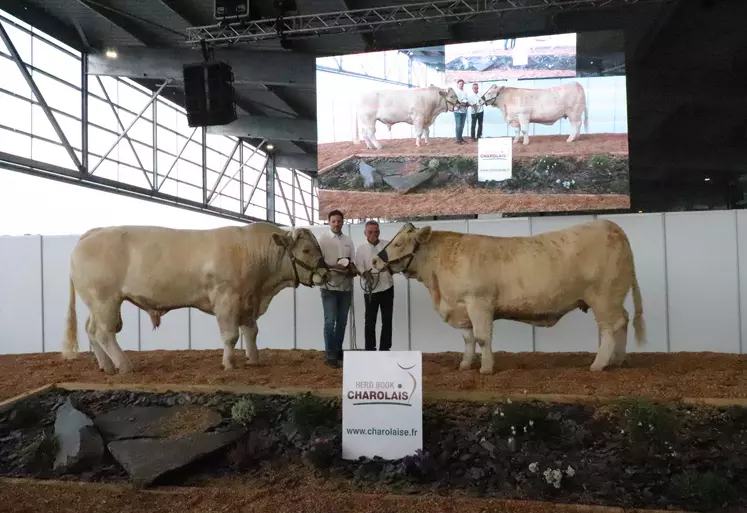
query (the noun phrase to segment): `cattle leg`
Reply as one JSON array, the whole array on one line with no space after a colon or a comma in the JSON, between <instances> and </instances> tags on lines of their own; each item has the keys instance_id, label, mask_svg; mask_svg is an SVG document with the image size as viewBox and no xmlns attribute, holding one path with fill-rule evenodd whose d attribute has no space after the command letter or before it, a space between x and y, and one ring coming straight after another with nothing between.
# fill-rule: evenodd
<instances>
[{"instance_id":1,"label":"cattle leg","mask_svg":"<svg viewBox=\"0 0 747 513\"><path fill-rule=\"evenodd\" d=\"M106 374L113 374L116 372L116 368L113 362L106 353L100 344L96 340L96 327L92 317L89 315L85 325L90 344L93 350L98 363L99 369L103 371Z\"/></svg>"},{"instance_id":2,"label":"cattle leg","mask_svg":"<svg viewBox=\"0 0 747 513\"><path fill-rule=\"evenodd\" d=\"M629 318L629 313L623 308L622 312L624 321L622 325L617 328L614 332L614 351L612 359L612 365L619 366L623 365L626 359L627 351L626 353Z\"/></svg>"},{"instance_id":3,"label":"cattle leg","mask_svg":"<svg viewBox=\"0 0 747 513\"><path fill-rule=\"evenodd\" d=\"M241 327L242 335L244 337L246 358L249 365L257 365L259 362L258 351L256 341L258 334L258 328L255 321L254 323L247 325Z\"/></svg>"},{"instance_id":4,"label":"cattle leg","mask_svg":"<svg viewBox=\"0 0 747 513\"><path fill-rule=\"evenodd\" d=\"M626 317L622 317L614 323L606 322L602 322L599 324L601 332L601 343L598 350L596 358L590 368L591 371L601 371L614 364L614 360L620 357L618 354L618 332L624 330L627 340L627 322ZM621 353L623 358L625 353Z\"/></svg>"},{"instance_id":5,"label":"cattle leg","mask_svg":"<svg viewBox=\"0 0 747 513\"><path fill-rule=\"evenodd\" d=\"M460 364L460 370L465 370L470 369L474 360L475 354L475 343L476 345L474 334L472 329L464 329L462 331L465 347L463 358Z\"/></svg>"},{"instance_id":6,"label":"cattle leg","mask_svg":"<svg viewBox=\"0 0 747 513\"><path fill-rule=\"evenodd\" d=\"M468 303L466 309L471 322L474 339L481 349L481 363L480 374L492 374L494 365L492 350L493 313L492 309L486 305Z\"/></svg>"},{"instance_id":7,"label":"cattle leg","mask_svg":"<svg viewBox=\"0 0 747 513\"><path fill-rule=\"evenodd\" d=\"M523 136L523 144L528 146L529 142L528 132L529 126L529 116L525 115L521 115L519 118L520 129Z\"/></svg>"},{"instance_id":8,"label":"cattle leg","mask_svg":"<svg viewBox=\"0 0 747 513\"><path fill-rule=\"evenodd\" d=\"M121 301L100 306L92 316L95 333L95 340L112 361L121 374L129 373L133 371L133 367L129 359L118 344L116 339L116 335L122 328L120 312L121 305Z\"/></svg>"},{"instance_id":9,"label":"cattle leg","mask_svg":"<svg viewBox=\"0 0 747 513\"><path fill-rule=\"evenodd\" d=\"M423 130L423 139L425 145L429 144L429 129L428 127L424 127Z\"/></svg>"},{"instance_id":10,"label":"cattle leg","mask_svg":"<svg viewBox=\"0 0 747 513\"><path fill-rule=\"evenodd\" d=\"M513 143L519 143L520 140L521 128L520 126L515 126L515 135L513 139Z\"/></svg>"},{"instance_id":11,"label":"cattle leg","mask_svg":"<svg viewBox=\"0 0 747 513\"><path fill-rule=\"evenodd\" d=\"M581 120L580 119L576 121L572 121L571 123L573 130L568 139L567 140L568 143L572 142L576 140L580 137L581 124Z\"/></svg>"}]
</instances>

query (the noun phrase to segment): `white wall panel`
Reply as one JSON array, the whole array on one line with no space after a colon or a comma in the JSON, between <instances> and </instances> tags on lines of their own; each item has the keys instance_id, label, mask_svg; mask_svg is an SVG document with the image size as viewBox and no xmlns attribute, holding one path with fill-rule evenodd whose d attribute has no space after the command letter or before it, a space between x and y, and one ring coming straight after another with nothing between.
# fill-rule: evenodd
<instances>
[{"instance_id":1,"label":"white wall panel","mask_svg":"<svg viewBox=\"0 0 747 513\"><path fill-rule=\"evenodd\" d=\"M411 279L409 283L410 289L410 316L411 338L411 349L428 353L435 352L453 351L460 352L464 350L464 344L461 331L448 325L435 310L431 296L427 289L422 283ZM467 221L425 222L415 223L418 228L429 225L435 230L455 231L465 233L467 232Z\"/></svg>"},{"instance_id":2,"label":"white wall panel","mask_svg":"<svg viewBox=\"0 0 747 513\"><path fill-rule=\"evenodd\" d=\"M0 254L4 263L0 267L0 342L2 346L2 352L7 354L36 353L43 351L42 271L41 262L41 236L25 236L23 237L0 237Z\"/></svg>"},{"instance_id":3,"label":"white wall panel","mask_svg":"<svg viewBox=\"0 0 747 513\"><path fill-rule=\"evenodd\" d=\"M392 350L409 350L408 301L408 282L400 273L393 277L394 287L394 295L392 339ZM358 348L363 349L365 345L364 329L365 325L365 309L364 296L359 277L354 279L355 293L354 298L355 312L356 344ZM386 223L380 225L380 239L390 241L402 227L402 223ZM356 247L366 242L364 232L365 224L349 225L350 235ZM378 349L381 333L381 312L379 311L377 316L376 335L376 346Z\"/></svg>"},{"instance_id":4,"label":"white wall panel","mask_svg":"<svg viewBox=\"0 0 747 513\"><path fill-rule=\"evenodd\" d=\"M534 327L535 341L535 350L545 352L574 352L579 351L596 352L599 340L598 329L591 309L586 314L577 309L564 316L555 326L550 328L542 327ZM565 228L593 220L593 216L560 216L556 217L531 218L531 231L532 235Z\"/></svg>"},{"instance_id":5,"label":"white wall panel","mask_svg":"<svg viewBox=\"0 0 747 513\"><path fill-rule=\"evenodd\" d=\"M258 348L290 349L294 349L295 327L295 298L293 287L282 290L272 300L266 312L260 318L258 322L258 328L259 332L257 342ZM299 289L304 286L300 284Z\"/></svg>"},{"instance_id":6,"label":"white wall panel","mask_svg":"<svg viewBox=\"0 0 747 513\"><path fill-rule=\"evenodd\" d=\"M739 280L737 268L737 238L736 213L732 211L713 211L705 214L698 212L683 212L667 213L665 218L670 332L670 351L699 351L738 352L740 332L739 325Z\"/></svg>"},{"instance_id":7,"label":"white wall panel","mask_svg":"<svg viewBox=\"0 0 747 513\"><path fill-rule=\"evenodd\" d=\"M737 232L737 241L738 261L739 279L740 301L740 352L744 354L747 350L747 318L747 211L740 210L736 212Z\"/></svg>"},{"instance_id":8,"label":"white wall panel","mask_svg":"<svg viewBox=\"0 0 747 513\"><path fill-rule=\"evenodd\" d=\"M189 343L189 349L200 350L214 350L223 348L216 317L212 315L206 314L199 310L192 308L189 311L189 340L184 342L185 349ZM236 348L242 348L240 340Z\"/></svg>"},{"instance_id":9,"label":"white wall panel","mask_svg":"<svg viewBox=\"0 0 747 513\"><path fill-rule=\"evenodd\" d=\"M525 352L524 351L533 351L534 337L532 326L528 324L507 320L499 320L494 323L493 332L493 351ZM528 218L510 218L501 220L469 220L468 225L469 233L502 237L530 236L530 223Z\"/></svg>"},{"instance_id":10,"label":"white wall panel","mask_svg":"<svg viewBox=\"0 0 747 513\"><path fill-rule=\"evenodd\" d=\"M635 214L598 216L615 222L625 231L629 238L634 257L637 278L641 291L643 307L643 317L646 324L647 344L640 348L636 345L632 323L634 308L631 291L625 300L625 307L630 317L627 352L661 352L667 350L668 331L667 318L667 295L664 226L664 215L660 213L649 214Z\"/></svg>"},{"instance_id":11,"label":"white wall panel","mask_svg":"<svg viewBox=\"0 0 747 513\"><path fill-rule=\"evenodd\" d=\"M140 344L141 350L169 350L186 349L189 347L190 333L189 309L184 308L171 311L161 318L160 326L154 330L149 315L142 310L138 310L140 318Z\"/></svg>"},{"instance_id":12,"label":"white wall panel","mask_svg":"<svg viewBox=\"0 0 747 513\"><path fill-rule=\"evenodd\" d=\"M296 290L296 302L298 306L296 318L297 327L296 344L296 349L313 349L323 351L324 347L323 324L324 320L320 288L301 285ZM318 237L327 232L330 228L326 225L307 227ZM350 345L349 327L349 320L343 345L343 349L349 349ZM344 233L349 233L348 227L344 227Z\"/></svg>"}]
</instances>

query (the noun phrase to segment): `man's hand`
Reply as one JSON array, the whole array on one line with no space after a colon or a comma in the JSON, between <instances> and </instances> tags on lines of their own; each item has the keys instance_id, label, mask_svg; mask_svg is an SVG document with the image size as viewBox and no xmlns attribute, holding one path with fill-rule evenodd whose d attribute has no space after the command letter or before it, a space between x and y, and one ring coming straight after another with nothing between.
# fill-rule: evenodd
<instances>
[{"instance_id":1,"label":"man's hand","mask_svg":"<svg viewBox=\"0 0 747 513\"><path fill-rule=\"evenodd\" d=\"M348 268L345 266L336 263L329 266L330 269L333 269L342 271L346 271Z\"/></svg>"}]
</instances>

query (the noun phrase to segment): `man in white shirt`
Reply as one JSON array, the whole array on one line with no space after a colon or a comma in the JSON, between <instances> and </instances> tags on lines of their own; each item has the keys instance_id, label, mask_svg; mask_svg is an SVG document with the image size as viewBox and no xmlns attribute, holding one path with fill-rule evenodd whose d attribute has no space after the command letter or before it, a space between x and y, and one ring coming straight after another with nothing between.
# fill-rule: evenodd
<instances>
[{"instance_id":1,"label":"man in white shirt","mask_svg":"<svg viewBox=\"0 0 747 513\"><path fill-rule=\"evenodd\" d=\"M479 89L479 84L476 82L472 84L472 90L468 97L468 101L471 107L471 131L470 131L472 140L475 141L482 137L484 109L484 106L479 103L481 98L478 93ZM477 135L476 132L476 124L477 126Z\"/></svg>"},{"instance_id":2,"label":"man in white shirt","mask_svg":"<svg viewBox=\"0 0 747 513\"><path fill-rule=\"evenodd\" d=\"M343 344L349 311L353 294L352 284L353 278L357 273L354 262L355 252L353 241L342 232L344 217L340 210L332 210L328 216L330 230L317 238L325 260L331 272L331 282L320 286L324 318L324 332L326 364L334 368L339 368L343 358ZM343 258L348 260L340 262Z\"/></svg>"},{"instance_id":3,"label":"man in white shirt","mask_svg":"<svg viewBox=\"0 0 747 513\"><path fill-rule=\"evenodd\" d=\"M463 90L464 84L464 80L460 79L457 82L456 95L459 101L459 106L454 111L456 130L456 138L458 144L464 144L463 133L467 115L468 105L467 93Z\"/></svg>"},{"instance_id":4,"label":"man in white shirt","mask_svg":"<svg viewBox=\"0 0 747 513\"><path fill-rule=\"evenodd\" d=\"M390 351L392 343L392 324L394 291L392 275L386 270L379 273L373 271L369 285L374 287L370 291L365 287L366 278L362 276L364 285L365 317L365 350L370 351L376 350L376 323L379 309L381 309L382 319L382 327L379 345L379 351ZM387 245L388 241L379 239L380 231L378 222L371 220L366 223L364 231L367 241L359 246L356 251L355 264L359 272L363 273L372 269L372 258Z\"/></svg>"}]
</instances>

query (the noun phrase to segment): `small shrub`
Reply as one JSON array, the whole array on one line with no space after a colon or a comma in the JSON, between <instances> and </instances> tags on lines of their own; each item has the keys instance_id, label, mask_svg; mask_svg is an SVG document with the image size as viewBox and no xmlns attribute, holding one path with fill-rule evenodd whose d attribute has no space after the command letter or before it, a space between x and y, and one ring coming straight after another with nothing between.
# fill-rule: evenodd
<instances>
[{"instance_id":1,"label":"small shrub","mask_svg":"<svg viewBox=\"0 0 747 513\"><path fill-rule=\"evenodd\" d=\"M57 452L59 448L59 443L55 434L44 430L40 435L35 438L22 452L23 458L26 466L39 471L47 470L51 470L57 456Z\"/></svg>"},{"instance_id":2,"label":"small shrub","mask_svg":"<svg viewBox=\"0 0 747 513\"><path fill-rule=\"evenodd\" d=\"M427 451L419 450L412 455L405 456L400 463L400 470L403 475L418 478L425 478L438 470L439 466L437 461Z\"/></svg>"},{"instance_id":3,"label":"small shrub","mask_svg":"<svg viewBox=\"0 0 747 513\"><path fill-rule=\"evenodd\" d=\"M509 402L496 409L491 416L490 425L493 432L500 437L537 436L551 437L557 435L560 429L559 419L552 418L547 410L538 403L523 402L514 404Z\"/></svg>"},{"instance_id":4,"label":"small shrub","mask_svg":"<svg viewBox=\"0 0 747 513\"><path fill-rule=\"evenodd\" d=\"M625 430L633 443L652 442L659 444L666 444L675 439L678 424L676 416L670 407L660 404L656 404L646 400L636 398L622 401L620 405L625 423Z\"/></svg>"},{"instance_id":5,"label":"small shrub","mask_svg":"<svg viewBox=\"0 0 747 513\"><path fill-rule=\"evenodd\" d=\"M252 400L247 398L242 398L234 403L231 409L231 415L234 421L241 424L246 425L250 424L254 419L256 415L256 409Z\"/></svg>"},{"instance_id":6,"label":"small shrub","mask_svg":"<svg viewBox=\"0 0 747 513\"><path fill-rule=\"evenodd\" d=\"M330 423L337 418L338 412L338 408L329 401L308 393L303 395L293 404L289 410L289 421L292 427L304 436L308 436L319 428L324 426Z\"/></svg>"},{"instance_id":7,"label":"small shrub","mask_svg":"<svg viewBox=\"0 0 747 513\"><path fill-rule=\"evenodd\" d=\"M593 169L601 171L611 171L614 165L614 160L611 156L603 154L592 155L588 160L588 165Z\"/></svg>"},{"instance_id":8,"label":"small shrub","mask_svg":"<svg viewBox=\"0 0 747 513\"><path fill-rule=\"evenodd\" d=\"M257 432L251 432L247 437L239 441L228 453L228 461L231 468L236 471L244 471L258 466L261 461L271 455L271 450L274 444L274 440L268 438Z\"/></svg>"},{"instance_id":9,"label":"small shrub","mask_svg":"<svg viewBox=\"0 0 747 513\"><path fill-rule=\"evenodd\" d=\"M314 467L318 469L327 469L332 466L336 454L335 443L329 438L325 437L321 437L315 439L309 448L305 451L304 456L307 461Z\"/></svg>"},{"instance_id":10,"label":"small shrub","mask_svg":"<svg viewBox=\"0 0 747 513\"><path fill-rule=\"evenodd\" d=\"M688 503L693 505L698 504L708 509L712 509L729 505L738 498L737 490L732 486L728 480L711 472L699 473L691 473L687 472L676 476L672 479L673 492L677 498Z\"/></svg>"}]
</instances>

